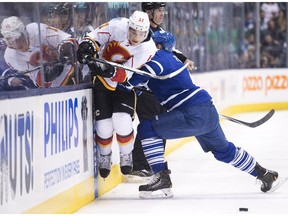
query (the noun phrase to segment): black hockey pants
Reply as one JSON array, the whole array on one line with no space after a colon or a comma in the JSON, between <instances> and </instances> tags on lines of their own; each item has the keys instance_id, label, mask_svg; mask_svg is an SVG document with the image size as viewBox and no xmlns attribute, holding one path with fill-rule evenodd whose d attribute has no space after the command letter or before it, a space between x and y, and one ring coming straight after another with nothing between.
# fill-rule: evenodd
<instances>
[{"instance_id":1,"label":"black hockey pants","mask_svg":"<svg viewBox=\"0 0 288 216\"><path fill-rule=\"evenodd\" d=\"M148 93L143 91L137 98L136 112L139 120L140 122L146 119L150 119L159 114L166 112L166 109L163 107L161 105L154 95L152 93ZM134 144L134 148L132 152L133 162L133 170L150 170L150 167L146 159L143 151L141 142L137 135L136 136ZM164 140L164 147L165 149L166 140Z\"/></svg>"}]
</instances>

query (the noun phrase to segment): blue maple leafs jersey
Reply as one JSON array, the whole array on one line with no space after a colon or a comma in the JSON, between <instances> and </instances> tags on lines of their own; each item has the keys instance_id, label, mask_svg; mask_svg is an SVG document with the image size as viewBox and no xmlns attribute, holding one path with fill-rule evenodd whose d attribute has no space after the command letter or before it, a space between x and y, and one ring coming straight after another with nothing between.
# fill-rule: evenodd
<instances>
[{"instance_id":1,"label":"blue maple leafs jersey","mask_svg":"<svg viewBox=\"0 0 288 216\"><path fill-rule=\"evenodd\" d=\"M138 74L134 74L128 81L133 87L141 83L146 83L156 97L157 97L161 104L163 106L169 111L181 106L186 105L195 105L211 101L212 97L208 93L208 92L193 83L190 73L186 67L181 73L174 77L167 79L163 80L155 79L143 76ZM175 56L170 52L163 50L158 50L153 58L144 65L140 69L147 72L158 75L166 75L177 70L183 66L183 63Z\"/></svg>"}]
</instances>

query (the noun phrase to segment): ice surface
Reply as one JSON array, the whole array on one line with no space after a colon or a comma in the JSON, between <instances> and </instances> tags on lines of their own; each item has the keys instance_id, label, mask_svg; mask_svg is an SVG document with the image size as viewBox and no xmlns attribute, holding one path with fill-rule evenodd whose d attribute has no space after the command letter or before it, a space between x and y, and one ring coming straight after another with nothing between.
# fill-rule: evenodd
<instances>
[{"instance_id":1,"label":"ice surface","mask_svg":"<svg viewBox=\"0 0 288 216\"><path fill-rule=\"evenodd\" d=\"M138 198L138 187L141 183L123 183L107 193L95 200L75 213L79 214L122 214L177 215L247 215L288 215L288 182L276 191L270 194L265 194L260 191L260 186L252 176L242 172L227 164L216 161L211 153L204 153L197 141L192 141L169 155L166 159L172 172L171 177L173 184L172 190L175 197L170 199L146 200ZM276 111L275 115L267 122L256 128L250 128L225 120L221 122L224 131L228 140L243 148L253 156L263 167L277 171L281 177L288 177L288 111ZM254 121L264 116L268 112L257 112L255 113L240 114L232 117L247 121ZM248 208L248 212L240 212L238 208Z\"/></svg>"}]
</instances>

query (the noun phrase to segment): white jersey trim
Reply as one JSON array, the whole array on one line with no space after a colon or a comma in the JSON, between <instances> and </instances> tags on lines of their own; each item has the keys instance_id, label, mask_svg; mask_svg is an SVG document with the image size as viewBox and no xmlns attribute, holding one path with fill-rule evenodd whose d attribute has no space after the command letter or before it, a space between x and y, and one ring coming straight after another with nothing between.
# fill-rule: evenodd
<instances>
[{"instance_id":1,"label":"white jersey trim","mask_svg":"<svg viewBox=\"0 0 288 216\"><path fill-rule=\"evenodd\" d=\"M179 106L187 100L192 97L201 90L203 89L201 88L199 88L196 90L191 94L187 96L187 97L180 101L168 110L169 111L173 110L174 109Z\"/></svg>"},{"instance_id":2,"label":"white jersey trim","mask_svg":"<svg viewBox=\"0 0 288 216\"><path fill-rule=\"evenodd\" d=\"M154 60L151 60L152 63L153 61L156 65L157 63L157 65L160 69L161 70L159 74L162 74L163 70L164 70L162 65L158 62ZM148 70L149 72L155 75L157 75L153 69L147 64L145 64L145 66Z\"/></svg>"}]
</instances>

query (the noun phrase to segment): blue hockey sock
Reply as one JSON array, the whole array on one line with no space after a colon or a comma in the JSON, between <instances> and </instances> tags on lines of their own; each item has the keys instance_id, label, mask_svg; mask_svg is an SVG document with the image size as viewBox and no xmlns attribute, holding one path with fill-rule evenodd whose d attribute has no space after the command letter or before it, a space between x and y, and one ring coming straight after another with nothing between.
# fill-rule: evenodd
<instances>
[{"instance_id":1,"label":"blue hockey sock","mask_svg":"<svg viewBox=\"0 0 288 216\"><path fill-rule=\"evenodd\" d=\"M163 140L159 138L153 137L152 138L148 138L141 140L142 145L145 156L154 174L155 173L165 170L164 169L164 149Z\"/></svg>"},{"instance_id":2,"label":"blue hockey sock","mask_svg":"<svg viewBox=\"0 0 288 216\"><path fill-rule=\"evenodd\" d=\"M237 146L234 159L229 163L242 171L244 171L254 176L257 176L256 172L255 174L255 169L256 161L252 156L243 149L238 147Z\"/></svg>"}]
</instances>

